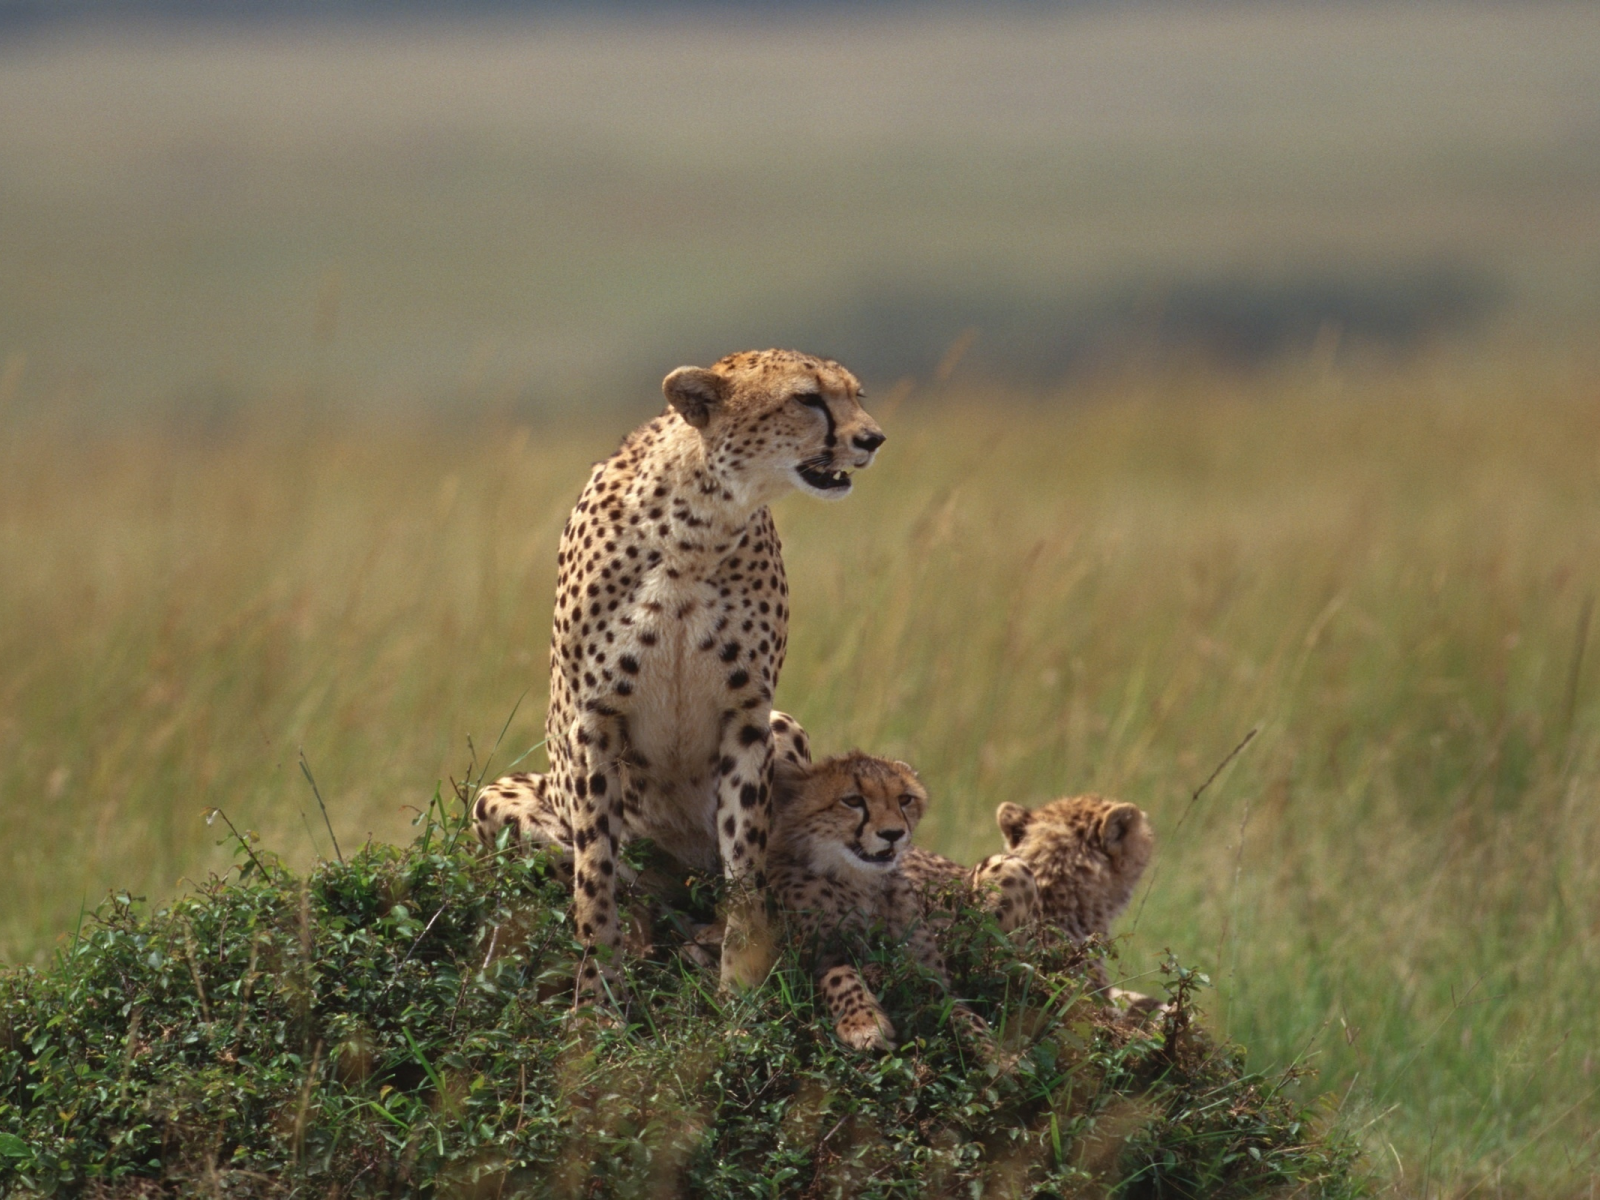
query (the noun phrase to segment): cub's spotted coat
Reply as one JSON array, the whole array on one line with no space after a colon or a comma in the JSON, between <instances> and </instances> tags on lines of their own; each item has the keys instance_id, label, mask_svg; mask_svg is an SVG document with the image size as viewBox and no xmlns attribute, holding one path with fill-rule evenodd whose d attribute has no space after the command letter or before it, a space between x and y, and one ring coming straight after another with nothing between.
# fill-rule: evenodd
<instances>
[{"instance_id":1,"label":"cub's spotted coat","mask_svg":"<svg viewBox=\"0 0 1600 1200\"><path fill-rule=\"evenodd\" d=\"M1001 803L995 815L1009 853L1028 865L1038 886L1040 917L1077 942L1095 935L1108 936L1113 922L1125 910L1154 850L1154 835L1146 815L1136 806L1097 795L1088 794L1058 799L1032 811L1013 803Z\"/></svg>"},{"instance_id":2,"label":"cub's spotted coat","mask_svg":"<svg viewBox=\"0 0 1600 1200\"><path fill-rule=\"evenodd\" d=\"M970 868L920 847L910 846L902 854L900 873L915 884L931 916L953 901L979 904L991 910L1006 933L1038 919L1076 942L1109 935L1113 922L1125 909L1154 849L1154 837L1148 818L1137 806L1090 794L1059 799L1032 811L1010 802L1000 804L995 815L1008 849ZM774 719L779 776L801 772L810 760L808 739L794 718L784 715L782 730ZM1103 964L1096 964L1095 979L1108 996L1138 1010L1152 1009L1158 1002L1141 994L1110 987Z\"/></svg>"},{"instance_id":3,"label":"cub's spotted coat","mask_svg":"<svg viewBox=\"0 0 1600 1200\"><path fill-rule=\"evenodd\" d=\"M892 1049L896 1035L892 1022L852 961L874 933L905 942L915 958L948 989L949 983L937 944L925 921L917 887L898 870L911 834L926 808L928 794L910 766L856 752L780 774L770 866L773 887L791 931L810 952L818 983L840 1039L854 1050ZM958 1003L953 1017L970 1030L983 1031L982 1020Z\"/></svg>"},{"instance_id":4,"label":"cub's spotted coat","mask_svg":"<svg viewBox=\"0 0 1600 1200\"><path fill-rule=\"evenodd\" d=\"M508 776L483 789L473 811L482 829L496 820L490 810L510 801L538 814L527 834L572 848L574 912L579 939L590 950L579 969L576 1003L592 1002L606 980L621 984L613 964L622 944L616 897L619 843L626 837L647 836L685 866L722 870L759 892L766 886L772 752L769 712L787 642L788 594L779 544L767 504L792 489L834 499L851 490L850 471L870 465L885 436L859 404L859 382L837 362L789 351L733 354L708 368L680 367L663 381L668 410L630 435L615 454L596 466L566 525L559 548L547 722L548 776ZM747 896L730 911L729 943L759 946L761 904ZM749 983L766 965L731 956L724 947L723 983Z\"/></svg>"}]
</instances>

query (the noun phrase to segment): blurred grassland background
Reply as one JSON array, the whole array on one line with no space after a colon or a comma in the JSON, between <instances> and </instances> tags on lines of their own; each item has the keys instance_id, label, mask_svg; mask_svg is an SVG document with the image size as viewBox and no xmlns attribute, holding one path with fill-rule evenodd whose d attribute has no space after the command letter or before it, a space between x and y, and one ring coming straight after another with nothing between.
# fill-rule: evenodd
<instances>
[{"instance_id":1,"label":"blurred grassland background","mask_svg":"<svg viewBox=\"0 0 1600 1200\"><path fill-rule=\"evenodd\" d=\"M856 745L915 761L936 799L920 840L970 861L997 848L993 806L1097 788L1143 805L1161 839L1147 894L1124 921L1124 970L1137 981L1170 948L1213 975L1212 1021L1264 1064L1312 1058L1329 1101L1400 1195L1592 1195L1600 1176L1600 662L1600 352L1600 11L1591 6L1255 6L817 12L778 21L733 13L443 23L39 25L0 38L0 855L0 959L40 961L109 887L159 898L229 861L199 814L216 803L300 862L331 852L298 763L305 752L343 842L401 838L439 779L509 762L541 739L555 542L587 466L659 405L656 381L672 366L763 343L836 353L862 374L891 441L841 506L791 498L778 505L796 611L778 703L802 716L824 751ZM1196 802L1192 793L1250 729L1261 731Z\"/></svg>"}]
</instances>

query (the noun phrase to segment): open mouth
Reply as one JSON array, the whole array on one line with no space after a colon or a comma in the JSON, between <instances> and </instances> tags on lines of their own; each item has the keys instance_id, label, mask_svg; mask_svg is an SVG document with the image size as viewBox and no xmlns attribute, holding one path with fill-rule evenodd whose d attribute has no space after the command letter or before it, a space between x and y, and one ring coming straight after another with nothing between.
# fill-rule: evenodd
<instances>
[{"instance_id":1,"label":"open mouth","mask_svg":"<svg viewBox=\"0 0 1600 1200\"><path fill-rule=\"evenodd\" d=\"M849 472L822 468L808 463L801 463L796 469L801 478L810 486L825 491L847 489L852 485Z\"/></svg>"},{"instance_id":2,"label":"open mouth","mask_svg":"<svg viewBox=\"0 0 1600 1200\"><path fill-rule=\"evenodd\" d=\"M864 862L875 865L887 865L893 862L896 856L893 848L870 854L858 847L851 847L856 856Z\"/></svg>"}]
</instances>

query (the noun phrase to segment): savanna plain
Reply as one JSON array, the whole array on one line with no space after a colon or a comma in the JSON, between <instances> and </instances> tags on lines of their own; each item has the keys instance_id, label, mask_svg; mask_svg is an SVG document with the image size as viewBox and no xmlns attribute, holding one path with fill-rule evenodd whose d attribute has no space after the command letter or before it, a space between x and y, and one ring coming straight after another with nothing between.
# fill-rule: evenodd
<instances>
[{"instance_id":1,"label":"savanna plain","mask_svg":"<svg viewBox=\"0 0 1600 1200\"><path fill-rule=\"evenodd\" d=\"M917 763L935 800L920 840L969 861L998 847L992 807L1091 788L1136 801L1153 816L1161 850L1122 928L1122 969L1135 988L1168 949L1210 973L1209 1022L1263 1065L1309 1061L1332 1119L1357 1131L1399 1194L1588 1194L1595 1180L1599 848L1592 812L1600 771L1600 670L1589 651L1600 548L1600 363L1579 354L1507 345L1491 353L1438 350L1398 362L1287 363L1242 374L1198 365L1125 372L1026 400L960 378L875 399L891 442L847 502L779 504L794 596L792 649L777 698L829 749L858 745ZM313 769L342 844L403 839L437 782L539 750L555 543L585 466L615 445L619 424L331 420L302 392L244 410L223 430L100 438L44 416L11 424L0 448L0 782L7 881L0 951L12 963L44 958L109 887L164 899L231 861L201 813L214 804L300 864L332 854L299 761ZM1196 800L1194 792L1252 729L1257 734Z\"/></svg>"}]
</instances>

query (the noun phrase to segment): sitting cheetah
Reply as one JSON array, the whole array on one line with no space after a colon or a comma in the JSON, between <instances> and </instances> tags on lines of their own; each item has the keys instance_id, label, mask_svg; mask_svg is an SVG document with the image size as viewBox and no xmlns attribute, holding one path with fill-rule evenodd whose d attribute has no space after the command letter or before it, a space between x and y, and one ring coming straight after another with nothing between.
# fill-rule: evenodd
<instances>
[{"instance_id":1,"label":"sitting cheetah","mask_svg":"<svg viewBox=\"0 0 1600 1200\"><path fill-rule=\"evenodd\" d=\"M905 764L854 752L798 770L780 773L769 865L772 886L792 931L810 944L817 979L840 1040L855 1050L893 1049L894 1026L850 959L869 933L877 929L907 943L914 956L948 989L949 983L937 944L924 921L918 891L899 869L911 833L926 808L927 794L914 770ZM982 1020L959 1004L955 1016L968 1029L983 1030Z\"/></svg>"},{"instance_id":2,"label":"sitting cheetah","mask_svg":"<svg viewBox=\"0 0 1600 1200\"><path fill-rule=\"evenodd\" d=\"M786 647L788 596L779 543L767 504L792 489L834 499L851 491L851 471L869 466L886 437L859 404L859 382L839 363L787 350L733 354L706 368L679 367L662 382L668 410L629 435L616 453L596 466L564 529L558 555L546 738L551 771L544 778L510 776L484 788L473 812L482 821L493 798L535 800L539 836L572 848L576 932L588 951L580 967L575 1004L591 1003L606 982L620 983L613 960L621 945L615 894L620 840L647 836L684 866L722 870L759 892L765 888L773 747L768 715ZM747 891L733 906L722 966L723 984L748 984L765 973L759 928L763 908ZM755 961L736 952L741 945L756 951Z\"/></svg>"}]
</instances>

